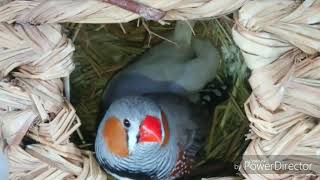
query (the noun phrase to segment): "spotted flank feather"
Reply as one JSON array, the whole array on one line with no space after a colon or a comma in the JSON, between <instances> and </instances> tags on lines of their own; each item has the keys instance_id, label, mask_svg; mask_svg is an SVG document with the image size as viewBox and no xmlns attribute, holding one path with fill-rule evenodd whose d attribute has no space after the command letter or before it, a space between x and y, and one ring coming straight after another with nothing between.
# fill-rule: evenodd
<instances>
[{"instance_id":1,"label":"spotted flank feather","mask_svg":"<svg viewBox=\"0 0 320 180\"><path fill-rule=\"evenodd\" d=\"M172 172L171 177L173 179L185 176L189 174L190 174L191 171L195 162L194 157L187 156L186 152L184 151L180 151L178 161L177 159L176 165Z\"/></svg>"}]
</instances>

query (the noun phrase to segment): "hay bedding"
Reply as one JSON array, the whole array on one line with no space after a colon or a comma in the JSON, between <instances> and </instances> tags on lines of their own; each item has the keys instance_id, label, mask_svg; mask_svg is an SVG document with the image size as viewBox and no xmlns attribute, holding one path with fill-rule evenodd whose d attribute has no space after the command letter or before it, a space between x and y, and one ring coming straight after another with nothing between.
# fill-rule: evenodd
<instances>
[{"instance_id":1,"label":"hay bedding","mask_svg":"<svg viewBox=\"0 0 320 180\"><path fill-rule=\"evenodd\" d=\"M99 1L52 1L33 0L35 1L2 1L0 9L0 59L0 116L1 137L0 146L8 156L10 163L10 179L17 179L21 178L34 179L106 179L106 175L98 166L92 152L81 150L70 141L70 135L80 127L80 121L68 99L69 95L68 77L74 68L72 57L74 49L72 42L63 33L60 25L55 23L67 22L86 23L115 23L126 22L139 18L139 14L125 10L114 5L114 1L105 2ZM297 160L295 155L315 165L308 176L277 171L267 174L257 171L251 173L240 167L241 174L248 179L301 179L317 178L314 174L319 173L320 162L317 156L320 148L319 101L318 55L320 39L320 0L297 1L289 0L257 0L253 1L237 0L209 0L145 1L138 1L143 8L151 8L152 13L137 12L149 19L158 19L163 25L168 20L200 19L227 14L242 8L236 13L233 35L235 41L239 46L252 74L249 80L253 92L245 104L245 111L250 123L251 131L247 138L252 140L243 156L245 160L256 159L271 160L272 155L282 155L288 162ZM21 140L26 136L39 143L23 147Z\"/></svg>"}]
</instances>

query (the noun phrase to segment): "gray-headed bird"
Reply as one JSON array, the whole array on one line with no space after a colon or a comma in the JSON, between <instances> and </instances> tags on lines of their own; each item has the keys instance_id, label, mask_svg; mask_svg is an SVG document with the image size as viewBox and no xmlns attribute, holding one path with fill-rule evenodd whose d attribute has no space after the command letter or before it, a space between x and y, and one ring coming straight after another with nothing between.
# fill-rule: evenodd
<instances>
[{"instance_id":1,"label":"gray-headed bird","mask_svg":"<svg viewBox=\"0 0 320 180\"><path fill-rule=\"evenodd\" d=\"M194 95L215 77L220 58L217 49L207 40L198 39L192 36L192 25L182 22L177 22L175 32L168 38L177 43L177 46L165 41L146 52L135 62L115 75L107 84L103 97L103 104L104 114L98 129L95 145L96 155L99 162L106 171L119 179L172 179L186 175L190 172L195 161L195 157L202 145L207 134L209 121L208 110L196 103Z\"/></svg>"}]
</instances>

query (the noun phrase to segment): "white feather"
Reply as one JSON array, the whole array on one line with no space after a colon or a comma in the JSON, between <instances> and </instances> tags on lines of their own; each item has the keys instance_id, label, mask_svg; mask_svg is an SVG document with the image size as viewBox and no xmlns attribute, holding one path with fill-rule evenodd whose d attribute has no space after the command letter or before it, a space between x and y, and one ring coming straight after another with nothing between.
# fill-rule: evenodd
<instances>
[{"instance_id":1,"label":"white feather","mask_svg":"<svg viewBox=\"0 0 320 180\"><path fill-rule=\"evenodd\" d=\"M204 87L206 83L210 82L216 75L217 68L218 68L220 59L218 50L207 40L202 40L194 38L192 40L192 27L185 22L178 22L174 33L174 37L170 38L178 43L178 47L169 42L164 42L154 47L144 54L139 60L139 61L127 68L124 72L132 72L143 75L157 81L168 81L173 82L182 87L190 93L198 91Z\"/></svg>"}]
</instances>

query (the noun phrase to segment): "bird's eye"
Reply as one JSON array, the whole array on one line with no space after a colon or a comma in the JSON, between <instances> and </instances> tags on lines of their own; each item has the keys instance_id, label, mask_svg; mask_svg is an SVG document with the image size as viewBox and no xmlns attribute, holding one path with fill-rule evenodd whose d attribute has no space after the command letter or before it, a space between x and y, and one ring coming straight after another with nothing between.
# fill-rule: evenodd
<instances>
[{"instance_id":1,"label":"bird's eye","mask_svg":"<svg viewBox=\"0 0 320 180\"><path fill-rule=\"evenodd\" d=\"M129 120L127 119L126 118L123 122L124 126L127 128L129 128L131 125Z\"/></svg>"}]
</instances>

